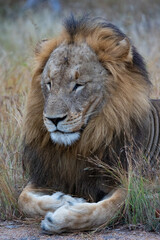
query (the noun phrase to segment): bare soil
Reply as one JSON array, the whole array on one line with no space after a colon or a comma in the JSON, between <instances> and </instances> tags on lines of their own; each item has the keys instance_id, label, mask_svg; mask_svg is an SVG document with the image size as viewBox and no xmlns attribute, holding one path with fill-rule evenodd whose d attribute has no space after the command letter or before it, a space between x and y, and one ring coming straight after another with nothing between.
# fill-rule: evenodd
<instances>
[{"instance_id":1,"label":"bare soil","mask_svg":"<svg viewBox=\"0 0 160 240\"><path fill-rule=\"evenodd\" d=\"M130 230L125 227L117 227L116 229L108 230L109 229L98 232L80 233L63 234L59 235L56 234L52 235L47 235L42 232L39 224L33 223L28 224L19 222L7 221L1 221L0 224L0 240L52 240L52 239L75 240L85 239L92 240L90 239L97 240L160 240L160 235L159 235L155 233L151 233L141 230Z\"/></svg>"}]
</instances>

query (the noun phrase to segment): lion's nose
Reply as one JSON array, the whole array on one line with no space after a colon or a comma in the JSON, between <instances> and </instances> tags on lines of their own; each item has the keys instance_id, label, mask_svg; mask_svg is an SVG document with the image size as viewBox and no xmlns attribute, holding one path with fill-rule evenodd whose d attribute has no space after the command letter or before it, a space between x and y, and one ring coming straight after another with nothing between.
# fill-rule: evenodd
<instances>
[{"instance_id":1,"label":"lion's nose","mask_svg":"<svg viewBox=\"0 0 160 240\"><path fill-rule=\"evenodd\" d=\"M64 120L67 116L66 114L64 117L52 118L46 118L49 120L56 126L57 126L59 122Z\"/></svg>"}]
</instances>

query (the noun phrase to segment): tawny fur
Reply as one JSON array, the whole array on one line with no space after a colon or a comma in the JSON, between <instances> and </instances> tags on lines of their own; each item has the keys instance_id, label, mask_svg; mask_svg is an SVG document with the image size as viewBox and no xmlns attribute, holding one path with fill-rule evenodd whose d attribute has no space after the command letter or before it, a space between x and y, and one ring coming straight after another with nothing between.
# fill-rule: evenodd
<instances>
[{"instance_id":1,"label":"tawny fur","mask_svg":"<svg viewBox=\"0 0 160 240\"><path fill-rule=\"evenodd\" d=\"M120 158L123 167L127 170L127 162L124 148L130 145L129 140L132 139L138 146L143 138L142 149L145 145L145 141L149 124L149 118L152 108L152 104L149 98L150 86L151 86L145 66L141 57L136 51L129 39L114 26L107 23L98 23L88 19L77 22L73 18L69 28L69 22L59 37L39 43L36 49L35 63L35 69L29 92L24 120L23 134L24 136L24 147L23 160L25 170L28 170L31 177L31 185L25 188L20 196L19 201L20 206L23 211L33 216L38 214L44 215L50 210L42 224L42 228L51 232L59 232L78 229L78 230L91 229L111 220L115 213L124 202L126 195L126 191L121 188L115 189L116 183L112 176L108 177L100 176L100 173L88 159L91 158L97 158L111 165ZM90 48L93 53L93 59L95 53L98 63L107 71L107 80L104 84L103 88L106 95L106 101L100 111L89 120L82 133L79 140L70 146L65 146L52 143L49 133L44 125L43 118L43 113L45 102L41 88L41 78L47 62L54 50L64 46L82 46L82 45ZM89 201L92 203L82 203L70 197L72 201L57 199L44 193L42 197L37 193L42 191L41 187L45 189L52 189L53 191L61 191ZM113 190L116 190L109 199L102 198L108 193ZM75 79L79 78L79 73L75 71ZM72 119L77 118L72 115Z\"/></svg>"}]
</instances>

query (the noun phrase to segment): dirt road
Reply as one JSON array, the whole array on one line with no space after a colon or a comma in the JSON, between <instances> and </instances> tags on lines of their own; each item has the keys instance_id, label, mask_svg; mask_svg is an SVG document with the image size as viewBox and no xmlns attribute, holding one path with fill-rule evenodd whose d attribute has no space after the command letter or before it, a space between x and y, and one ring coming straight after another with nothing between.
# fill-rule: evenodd
<instances>
[{"instance_id":1,"label":"dirt road","mask_svg":"<svg viewBox=\"0 0 160 240\"><path fill-rule=\"evenodd\" d=\"M41 230L39 224L32 223L26 225L25 223L9 222L0 222L0 240L56 240L54 239L59 240L63 239L64 240L78 240L82 239L95 240L160 240L160 235L153 233L146 232L141 230L133 230L131 231L123 227L120 227L113 230L104 230L98 233L91 232L89 233L81 233L54 235L45 235Z\"/></svg>"}]
</instances>

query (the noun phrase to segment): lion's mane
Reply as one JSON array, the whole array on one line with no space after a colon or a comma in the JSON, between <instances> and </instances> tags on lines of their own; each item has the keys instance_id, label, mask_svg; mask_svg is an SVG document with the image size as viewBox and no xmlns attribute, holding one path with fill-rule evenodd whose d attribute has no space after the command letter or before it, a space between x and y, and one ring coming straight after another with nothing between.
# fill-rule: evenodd
<instances>
[{"instance_id":1,"label":"lion's mane","mask_svg":"<svg viewBox=\"0 0 160 240\"><path fill-rule=\"evenodd\" d=\"M24 126L23 131L24 139L23 160L24 168L29 170L31 181L40 186L54 187L54 189L74 194L88 198L92 195L92 199L96 198L96 186L100 185L100 180L95 180L94 187L90 187L91 183L87 171L83 171L90 165L84 159L95 155L99 158L105 161L110 161L107 149L111 146L117 148L117 140L119 145L118 149L124 145L124 138L121 138L122 133L129 134L143 126L143 121L150 109L149 93L150 87L150 83L143 59L137 52L135 48L127 37L118 29L113 25L101 19L91 19L84 17L78 21L71 17L65 21L65 26L61 34L56 38L39 43L36 49L36 62L34 74L29 92L24 120ZM93 119L90 120L79 141L68 147L60 146L51 142L49 134L44 126L43 119L43 108L44 102L40 82L41 74L48 59L52 51L60 45L64 41L69 44L77 44L81 42L86 42L97 55L100 62L112 75L114 80L109 82L104 86L107 90L110 96L100 114ZM92 174L96 174L94 170Z\"/></svg>"}]
</instances>

